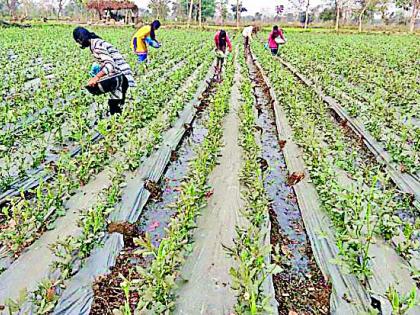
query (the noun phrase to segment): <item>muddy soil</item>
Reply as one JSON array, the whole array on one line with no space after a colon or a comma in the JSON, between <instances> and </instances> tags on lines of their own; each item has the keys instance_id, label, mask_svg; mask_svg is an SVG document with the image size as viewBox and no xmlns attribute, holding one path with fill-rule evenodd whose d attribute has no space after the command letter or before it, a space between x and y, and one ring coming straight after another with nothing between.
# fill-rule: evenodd
<instances>
[{"instance_id":1,"label":"muddy soil","mask_svg":"<svg viewBox=\"0 0 420 315\"><path fill-rule=\"evenodd\" d=\"M262 157L268 164L265 179L265 188L271 201L270 216L272 226L271 235L271 242L274 247L279 247L283 271L273 277L276 296L279 306L279 314L328 314L331 289L314 259L310 242L306 234L304 225L294 192L292 187L288 185L288 174L278 137L272 103L268 90L261 75L255 66L249 54L247 54L247 62L256 100L256 107L258 114L257 124L261 129Z\"/></svg>"},{"instance_id":2,"label":"muddy soil","mask_svg":"<svg viewBox=\"0 0 420 315\"><path fill-rule=\"evenodd\" d=\"M165 235L165 229L169 224L171 217L175 215L175 210L171 206L177 199L180 192L180 188L183 178L187 175L189 162L195 157L195 149L205 138L207 131L203 124L207 116L206 109L213 94L217 87L216 81L212 81L202 96L197 115L192 123L191 128L182 141L177 149L173 154L171 160L159 185L161 192L158 200L150 200L146 206L137 224L140 235L133 237L125 237L124 243L125 245L124 249L117 259L116 265L112 269L110 273L97 279L94 284L94 293L95 295L90 314L96 315L113 314L113 310L117 309L125 303L126 299L121 287L122 279L121 275L127 279L140 278L135 269L135 265L147 266L147 261L136 253L138 247L134 245L133 238L143 236L146 232L151 236L153 243L157 246ZM133 313L139 299L138 293L134 290L130 294L130 308Z\"/></svg>"},{"instance_id":3,"label":"muddy soil","mask_svg":"<svg viewBox=\"0 0 420 315\"><path fill-rule=\"evenodd\" d=\"M129 281L140 278L139 274L136 270L136 266L145 266L146 262L141 256L135 252L136 248L132 237L124 237L124 241L125 247L117 259L115 267L111 268L111 273L112 277L109 275L99 277L93 286L93 290L95 295L95 299L90 312L91 314L114 315L113 311L122 307L127 300L121 286L126 278ZM134 311L139 300L138 294L134 289L130 294L128 301L131 310Z\"/></svg>"}]
</instances>

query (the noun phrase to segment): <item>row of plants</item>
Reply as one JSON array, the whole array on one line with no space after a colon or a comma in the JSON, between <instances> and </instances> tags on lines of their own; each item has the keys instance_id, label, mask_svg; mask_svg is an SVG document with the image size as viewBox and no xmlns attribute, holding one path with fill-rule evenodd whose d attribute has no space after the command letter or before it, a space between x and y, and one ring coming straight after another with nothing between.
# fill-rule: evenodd
<instances>
[{"instance_id":1,"label":"row of plants","mask_svg":"<svg viewBox=\"0 0 420 315\"><path fill-rule=\"evenodd\" d=\"M417 175L420 170L420 140L420 127L418 123L420 116L417 74L415 65L418 48L418 42L411 36L366 36L343 35L301 34L291 34L289 43L282 50L282 57L291 63L302 73L307 75L328 94L336 98L349 114L361 120L374 138L382 143L395 162L399 164L401 171Z\"/></svg>"},{"instance_id":2,"label":"row of plants","mask_svg":"<svg viewBox=\"0 0 420 315\"><path fill-rule=\"evenodd\" d=\"M5 110L1 114L4 119L3 123L14 123L23 118L37 109L42 110L46 108L54 109L53 106L58 106L57 110L61 109L59 101L66 101L74 98L73 94L79 91L84 85L90 65L90 58L87 51L79 49L75 43L71 41L57 41L63 46L59 49L50 43L52 39L56 45L56 39L50 38L48 33L44 32L42 36L44 37L43 44L47 47L51 47L49 50L49 58L54 60L52 74L58 79L51 82L44 78L41 78L41 85L50 89L41 88L34 91L29 90L24 93L15 93L11 99L4 106ZM151 54L152 62L148 68L154 68L162 62L169 59L171 62L179 57L173 54L170 46L176 43L183 42L185 35L181 32L173 32L166 34L162 39L166 44L160 49L158 54L152 49ZM106 34L104 38L115 44L120 50L135 71L137 76L144 75L144 68L137 66L135 61L124 42L129 36L128 32L121 33L116 31L106 32L102 28L97 31ZM190 39L194 47L200 47L196 45L202 38L199 36L195 36ZM66 36L70 33L71 29L69 28L61 31L58 35ZM72 67L73 64L79 64L79 67ZM15 85L23 89L23 85ZM19 45L22 43L18 42L14 44ZM55 93L50 93L52 88ZM61 76L65 72L65 78Z\"/></svg>"},{"instance_id":3,"label":"row of plants","mask_svg":"<svg viewBox=\"0 0 420 315\"><path fill-rule=\"evenodd\" d=\"M0 238L2 245L10 249L13 253L17 254L34 240L47 227L53 228L53 223L58 215L65 214L64 200L81 186L85 184L96 174L103 169L117 153L124 152L132 157L134 161L142 155L138 151L138 144L140 140L138 133L140 129L146 127L154 117L166 109L161 104L167 104L178 90L183 85L202 62L203 58L208 65L212 57L203 50L199 55L199 59L194 56L190 56L182 67L165 75L152 84L147 86L141 91L134 91L134 99L141 99L141 102L129 102L124 113L120 116L100 121L97 127L99 132L103 135L104 139L97 143L92 143L88 136L80 141L81 153L74 158L70 158L68 153L63 152L51 171L55 174L54 181L43 183L36 190L37 194L27 196L23 195L12 199L10 205L3 208L2 217L2 229L0 233ZM132 169L136 168L139 162L133 162Z\"/></svg>"},{"instance_id":4,"label":"row of plants","mask_svg":"<svg viewBox=\"0 0 420 315\"><path fill-rule=\"evenodd\" d=\"M242 148L242 165L240 175L244 205L240 212L246 219L247 224L244 226L236 225L236 235L233 248L226 248L227 252L237 263L237 267L230 270L232 281L231 288L237 292L237 301L235 308L236 314L268 314L273 312L270 302L272 297L266 295L264 284L271 275L280 271L280 266L268 262L266 258L271 256L272 249L270 245L264 245L268 233L267 222L269 218L269 203L264 186L264 173L261 168L260 162L261 150L256 138L255 124L254 99L251 82L248 74L242 47L240 54L241 73L240 90L242 100L239 114L240 124L240 134L239 143Z\"/></svg>"},{"instance_id":5,"label":"row of plants","mask_svg":"<svg viewBox=\"0 0 420 315\"><path fill-rule=\"evenodd\" d=\"M70 94L68 101L63 101L62 107L49 111L45 112L27 128L19 129L19 136L8 130L3 138L4 142L3 150L0 150L4 158L0 162L0 167L2 175L2 181L0 185L4 191L11 185L16 177L23 177L34 168L38 167L47 157L51 157L55 152L63 150L70 150L90 131L97 120L97 116L102 116L105 110L99 106L97 102L93 102L93 98L80 89L78 84L72 83L69 88L77 91ZM173 58L175 62L185 56L188 52L188 50L179 51L175 58ZM169 49L162 54L167 58L174 56ZM85 80L84 74L79 72L80 87L82 85L81 81ZM148 82L143 81L137 89L141 90ZM156 76L165 75L165 70L163 69ZM198 39L195 43L197 47L200 47ZM104 99L100 97L99 102Z\"/></svg>"},{"instance_id":6,"label":"row of plants","mask_svg":"<svg viewBox=\"0 0 420 315\"><path fill-rule=\"evenodd\" d=\"M147 235L142 238L135 239L135 243L141 248L137 251L149 262L146 267L136 266L136 270L140 277L125 281L126 295L126 303L120 307L124 314L131 314L129 305L131 294L138 292L139 300L137 311L158 314L169 313L175 307L175 289L178 276L186 255L192 251L192 234L196 225L195 221L201 209L206 203L206 196L210 190L207 184L208 176L216 165L222 144L223 131L220 127L229 108L229 98L233 81L233 62L231 58L226 65L226 70L223 75L223 81L218 87L210 104L209 115L204 124L208 132L202 143L196 149L195 158L190 162L188 174L184 179L180 188L179 196L174 205L177 214L172 218L166 231L166 235L157 246L153 245L151 238Z\"/></svg>"},{"instance_id":7,"label":"row of plants","mask_svg":"<svg viewBox=\"0 0 420 315\"><path fill-rule=\"evenodd\" d=\"M13 29L4 30L4 35L0 40L0 47L9 53L0 57L0 63L4 66L0 71L0 76L4 79L1 83L3 92L7 98L14 106L8 108L11 112L20 110L20 106L31 106L34 93L43 93L38 89L32 91L25 87L25 82L38 77L44 84L48 82L48 75L53 75L54 79L51 87L57 92L72 86L73 80L78 78L81 67L89 71L89 64L88 51L80 50L77 45L72 39L73 26L51 26L46 28L38 27L22 31ZM129 46L129 39L134 30L126 28L122 29L97 28L93 30L113 44L122 52L133 69L137 69L135 57L131 52ZM169 46L163 46L159 52L154 51L150 52L152 60L163 61L161 56L162 52L170 52L170 46L176 42L183 39L182 32L171 31L160 34L160 39ZM2 112L0 117L13 120L21 117L23 115L11 115L6 112ZM139 67L138 75L143 74L144 69ZM152 62L152 67L160 63ZM14 57L11 63L10 54ZM74 63L80 67L73 67ZM20 80L20 76L25 78Z\"/></svg>"},{"instance_id":8,"label":"row of plants","mask_svg":"<svg viewBox=\"0 0 420 315\"><path fill-rule=\"evenodd\" d=\"M336 232L337 244L340 254L336 261L364 281L372 276L370 248L376 237L381 236L388 240L395 236L404 234L404 241L395 249L406 259L419 251L419 227L418 211L412 204L411 196L402 195L395 187L385 171L384 166L372 159L359 142L351 137L345 127L338 125L332 118L327 107L311 89L300 83L272 57L267 55L261 47L254 45L255 52L267 72L271 83L293 129L295 142L303 149L305 162L324 209L332 219Z\"/></svg>"},{"instance_id":9,"label":"row of plants","mask_svg":"<svg viewBox=\"0 0 420 315\"><path fill-rule=\"evenodd\" d=\"M207 58L196 70L188 85L180 89L172 95L172 99L148 126L138 131L136 143L132 150L122 151L122 155L109 166L111 171L110 186L102 190L95 205L82 211L79 227L83 232L78 236L70 236L51 245L54 254L58 259L54 261L51 267L59 270L59 277L46 279L40 283L37 289L27 294L25 299L18 301L8 301L8 307L14 312L20 309L27 300L31 302L37 314L47 314L53 310L59 298L61 289L65 288L65 281L73 276L78 270L75 266L81 266L75 261L84 261L90 254L93 249L102 243L107 229L107 218L110 213L115 211L125 186L127 172L139 167L142 158L149 155L163 140L162 133L171 127L178 117L179 113L188 102L192 100L198 88L208 71L211 59ZM133 150L138 151L133 155Z\"/></svg>"}]
</instances>

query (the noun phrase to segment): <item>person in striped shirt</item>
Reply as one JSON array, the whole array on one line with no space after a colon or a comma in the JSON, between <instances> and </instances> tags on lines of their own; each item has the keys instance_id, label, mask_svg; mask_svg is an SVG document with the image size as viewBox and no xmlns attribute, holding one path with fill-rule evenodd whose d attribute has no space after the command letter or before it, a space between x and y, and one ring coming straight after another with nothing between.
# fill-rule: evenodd
<instances>
[{"instance_id":1,"label":"person in striped shirt","mask_svg":"<svg viewBox=\"0 0 420 315\"><path fill-rule=\"evenodd\" d=\"M82 49L89 47L93 56L100 65L100 69L98 73L88 81L88 86L96 86L102 77L118 74L123 74L122 79L115 90L110 92L110 98L108 101L110 115L119 114L122 112L122 106L124 105L128 88L136 86L135 85L133 74L130 67L118 50L109 43L105 41L95 34L82 27L77 27L73 32L74 40L80 45Z\"/></svg>"}]
</instances>

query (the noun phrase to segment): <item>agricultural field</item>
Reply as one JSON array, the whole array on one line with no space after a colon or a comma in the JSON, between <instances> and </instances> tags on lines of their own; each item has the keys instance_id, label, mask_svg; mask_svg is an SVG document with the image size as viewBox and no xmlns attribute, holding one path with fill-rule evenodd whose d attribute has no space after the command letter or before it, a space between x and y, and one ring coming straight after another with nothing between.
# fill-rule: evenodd
<instances>
[{"instance_id":1,"label":"agricultural field","mask_svg":"<svg viewBox=\"0 0 420 315\"><path fill-rule=\"evenodd\" d=\"M415 35L359 35L286 31L288 42L276 57L263 47L269 33L260 32L247 48L239 31L229 30L234 50L227 56L221 76L215 71L214 30L161 29L156 33L163 47L150 50L150 64L140 67L128 44L134 28L91 27L96 33L119 49L133 69L137 86L130 89L122 115L108 116L106 96L93 96L84 89L93 59L88 50L80 50L72 37L73 26L46 25L23 29L14 28L0 29L0 94L0 313L10 314L419 314L420 264L420 155L419 41Z\"/></svg>"}]
</instances>

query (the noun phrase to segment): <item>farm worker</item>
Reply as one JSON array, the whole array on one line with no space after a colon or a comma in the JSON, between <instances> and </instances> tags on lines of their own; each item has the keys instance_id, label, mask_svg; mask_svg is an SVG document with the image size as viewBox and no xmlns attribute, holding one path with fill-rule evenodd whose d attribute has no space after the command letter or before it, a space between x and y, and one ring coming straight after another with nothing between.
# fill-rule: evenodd
<instances>
[{"instance_id":1,"label":"farm worker","mask_svg":"<svg viewBox=\"0 0 420 315\"><path fill-rule=\"evenodd\" d=\"M268 41L268 45L273 55L277 55L278 53L279 46L280 44L284 44L286 41L282 29L278 29L280 28L278 26L274 26L272 31L269 36Z\"/></svg>"},{"instance_id":2,"label":"farm worker","mask_svg":"<svg viewBox=\"0 0 420 315\"><path fill-rule=\"evenodd\" d=\"M109 43L105 41L95 34L82 27L78 27L74 29L73 34L74 40L80 45L82 49L89 47L92 54L100 67L91 73L95 75L88 81L87 85L92 87L96 86L101 78L118 74L122 74L122 78L115 90L110 92L111 97L108 101L109 109L109 113L112 115L122 113L122 106L124 105L127 91L129 87L135 86L135 83L131 69L118 50Z\"/></svg>"},{"instance_id":3,"label":"farm worker","mask_svg":"<svg viewBox=\"0 0 420 315\"><path fill-rule=\"evenodd\" d=\"M138 57L138 62L141 63L147 61L148 54L147 43L152 46L156 48L160 47L160 45L157 41L155 31L159 29L161 25L160 21L156 20L149 25L145 25L140 28L133 36L131 40L131 47L135 53Z\"/></svg>"},{"instance_id":4,"label":"farm worker","mask_svg":"<svg viewBox=\"0 0 420 315\"><path fill-rule=\"evenodd\" d=\"M216 54L217 58L216 71L218 73L220 73L225 59L227 55L226 54L226 49L228 46L229 52L232 52L232 45L228 35L225 30L219 30L215 35L214 39L216 48Z\"/></svg>"},{"instance_id":5,"label":"farm worker","mask_svg":"<svg viewBox=\"0 0 420 315\"><path fill-rule=\"evenodd\" d=\"M246 27L245 27L242 33L243 36L245 40L245 47L248 47L251 39L252 39L253 27L254 26L248 26Z\"/></svg>"}]
</instances>

